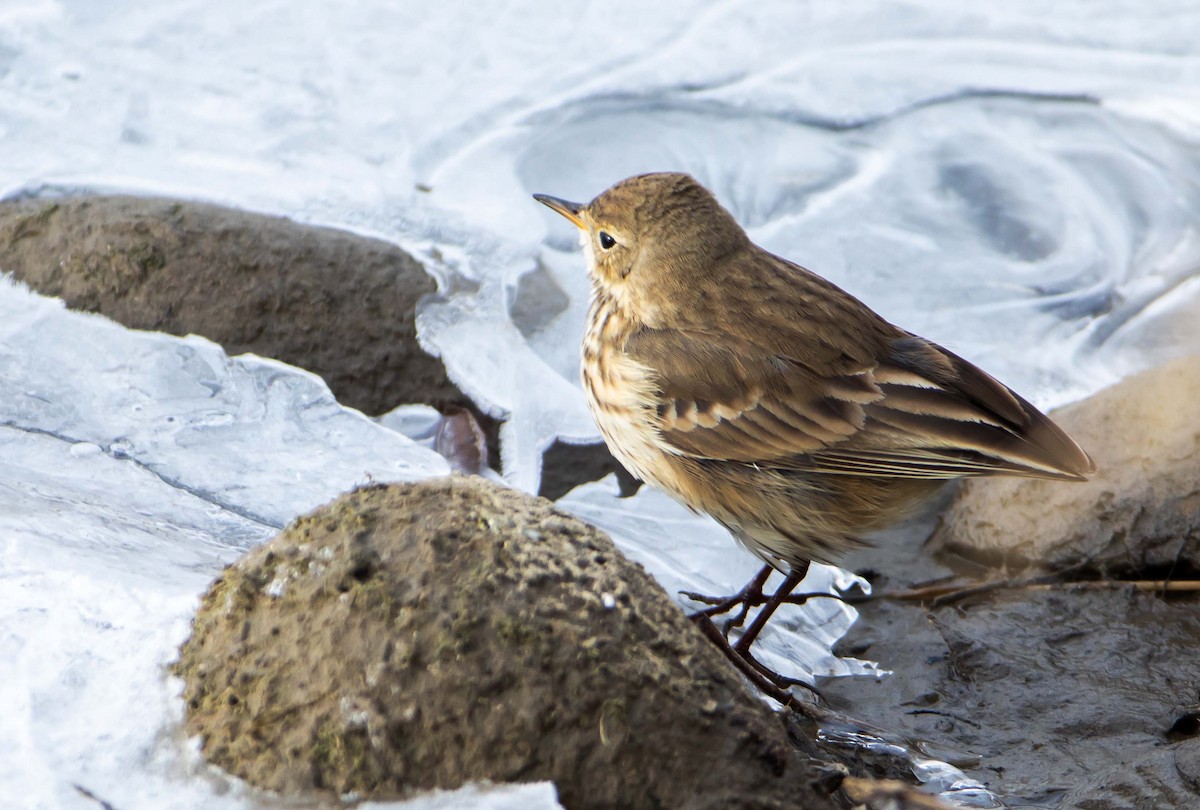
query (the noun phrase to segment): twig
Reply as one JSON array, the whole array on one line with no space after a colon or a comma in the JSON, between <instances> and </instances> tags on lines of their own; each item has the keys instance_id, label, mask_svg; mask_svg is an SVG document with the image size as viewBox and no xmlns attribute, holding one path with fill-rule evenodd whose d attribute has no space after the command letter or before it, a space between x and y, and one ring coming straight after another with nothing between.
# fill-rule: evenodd
<instances>
[{"instance_id":1,"label":"twig","mask_svg":"<svg viewBox=\"0 0 1200 810\"><path fill-rule=\"evenodd\" d=\"M938 585L881 593L869 596L848 598L846 601L852 604L875 600L929 602L936 607L973 596L998 590L1050 591L1130 589L1153 592L1200 592L1200 580L1125 580L1059 581L1055 574L1022 580L998 580L971 585Z\"/></svg>"},{"instance_id":2,"label":"twig","mask_svg":"<svg viewBox=\"0 0 1200 810\"><path fill-rule=\"evenodd\" d=\"M85 787L76 783L72 785L82 796L98 803L103 810L116 810L113 805L97 796Z\"/></svg>"},{"instance_id":3,"label":"twig","mask_svg":"<svg viewBox=\"0 0 1200 810\"><path fill-rule=\"evenodd\" d=\"M976 728L982 728L981 724L955 713L941 710L926 708L918 708L909 710L908 714L913 715L926 714L946 717L966 724Z\"/></svg>"}]
</instances>

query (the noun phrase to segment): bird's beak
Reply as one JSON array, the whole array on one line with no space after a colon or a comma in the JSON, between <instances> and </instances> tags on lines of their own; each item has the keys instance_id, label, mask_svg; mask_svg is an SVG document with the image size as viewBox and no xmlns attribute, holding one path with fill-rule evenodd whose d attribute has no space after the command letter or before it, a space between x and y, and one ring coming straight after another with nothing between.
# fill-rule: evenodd
<instances>
[{"instance_id":1,"label":"bird's beak","mask_svg":"<svg viewBox=\"0 0 1200 810\"><path fill-rule=\"evenodd\" d=\"M550 208L565 217L580 229L587 229L579 214L585 206L583 204L571 202L543 194L533 194L534 199Z\"/></svg>"}]
</instances>

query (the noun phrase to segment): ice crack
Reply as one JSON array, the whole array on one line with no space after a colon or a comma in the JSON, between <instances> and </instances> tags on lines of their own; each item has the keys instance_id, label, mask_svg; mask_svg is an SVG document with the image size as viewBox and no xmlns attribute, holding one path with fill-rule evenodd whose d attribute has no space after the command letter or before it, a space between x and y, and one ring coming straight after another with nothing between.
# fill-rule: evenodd
<instances>
[{"instance_id":1,"label":"ice crack","mask_svg":"<svg viewBox=\"0 0 1200 810\"><path fill-rule=\"evenodd\" d=\"M191 486L157 470L153 466L130 454L120 439L106 444L72 436L49 429L20 424L10 421L0 421L0 427L7 428L21 433L44 436L75 446L83 444L92 444L98 447L104 454L117 461L128 461L169 487L183 492L197 499L258 525L278 531L283 529L284 524L253 512L235 504L225 501L212 493Z\"/></svg>"}]
</instances>

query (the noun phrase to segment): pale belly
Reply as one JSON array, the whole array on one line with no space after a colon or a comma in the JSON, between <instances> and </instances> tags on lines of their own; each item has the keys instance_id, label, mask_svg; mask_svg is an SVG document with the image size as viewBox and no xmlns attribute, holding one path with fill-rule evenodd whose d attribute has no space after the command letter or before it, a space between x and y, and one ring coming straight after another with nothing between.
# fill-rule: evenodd
<instances>
[{"instance_id":1,"label":"pale belly","mask_svg":"<svg viewBox=\"0 0 1200 810\"><path fill-rule=\"evenodd\" d=\"M632 376L613 371L610 366L607 374L584 374L584 388L589 408L610 451L633 474L643 481L671 490L660 480L666 455L653 420L654 412L644 395L639 399L639 390L643 389L641 375Z\"/></svg>"},{"instance_id":2,"label":"pale belly","mask_svg":"<svg viewBox=\"0 0 1200 810\"><path fill-rule=\"evenodd\" d=\"M670 480L671 455L657 427L656 392L651 370L623 354L618 347L624 343L620 331L622 322L604 302L594 301L588 327L581 349L581 377L588 406L609 449L628 471L643 481L659 487L676 497L681 497Z\"/></svg>"}]
</instances>

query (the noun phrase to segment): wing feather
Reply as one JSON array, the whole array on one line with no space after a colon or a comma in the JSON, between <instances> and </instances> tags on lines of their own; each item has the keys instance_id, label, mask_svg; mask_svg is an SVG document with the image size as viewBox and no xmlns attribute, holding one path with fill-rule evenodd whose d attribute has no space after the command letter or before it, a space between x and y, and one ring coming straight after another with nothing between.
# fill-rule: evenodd
<instances>
[{"instance_id":1,"label":"wing feather","mask_svg":"<svg viewBox=\"0 0 1200 810\"><path fill-rule=\"evenodd\" d=\"M768 467L848 475L935 479L991 474L1080 479L1095 468L1088 456L1043 414L999 382L966 361L921 338L896 330L878 340L874 356L839 358L835 369L801 361L805 346L789 353L779 334L772 335L770 348L734 335L644 328L632 336L624 349L633 359L654 369L659 430L666 445L675 452L695 458L750 463Z\"/></svg>"}]
</instances>

